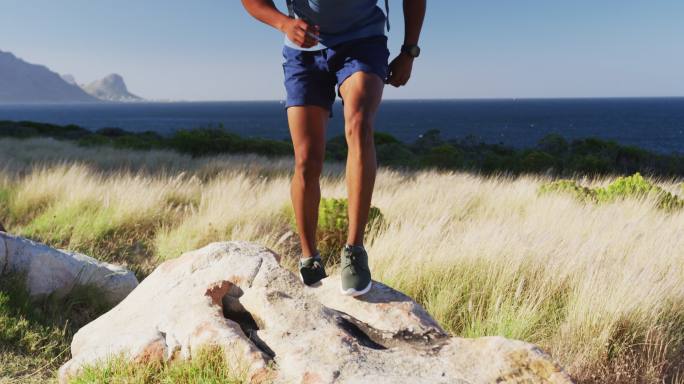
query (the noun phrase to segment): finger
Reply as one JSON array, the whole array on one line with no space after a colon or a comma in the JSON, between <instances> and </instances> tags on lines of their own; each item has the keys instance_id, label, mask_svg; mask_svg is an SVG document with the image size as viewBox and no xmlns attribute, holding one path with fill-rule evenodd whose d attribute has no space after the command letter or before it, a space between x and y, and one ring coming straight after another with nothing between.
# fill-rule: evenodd
<instances>
[{"instance_id":1,"label":"finger","mask_svg":"<svg viewBox=\"0 0 684 384\"><path fill-rule=\"evenodd\" d=\"M301 30L298 30L295 34L298 44L301 45L305 43L307 38L306 34Z\"/></svg>"},{"instance_id":2,"label":"finger","mask_svg":"<svg viewBox=\"0 0 684 384\"><path fill-rule=\"evenodd\" d=\"M306 35L305 40L304 39L306 45L312 46L317 44L317 39L312 38L310 35Z\"/></svg>"},{"instance_id":3,"label":"finger","mask_svg":"<svg viewBox=\"0 0 684 384\"><path fill-rule=\"evenodd\" d=\"M309 25L308 25L306 29L307 32L312 34L313 35L317 36L320 34L320 30L317 26Z\"/></svg>"}]
</instances>

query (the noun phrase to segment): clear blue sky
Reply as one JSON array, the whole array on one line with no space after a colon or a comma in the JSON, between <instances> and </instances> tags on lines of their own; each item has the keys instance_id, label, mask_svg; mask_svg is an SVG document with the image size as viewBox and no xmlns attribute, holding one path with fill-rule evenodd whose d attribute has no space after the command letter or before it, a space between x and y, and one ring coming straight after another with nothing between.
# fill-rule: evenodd
<instances>
[{"instance_id":1,"label":"clear blue sky","mask_svg":"<svg viewBox=\"0 0 684 384\"><path fill-rule=\"evenodd\" d=\"M684 96L684 0L561 0L479 1L428 0L428 12L421 42L424 54L417 60L413 78L407 88L387 89L386 98L472 98L638 96ZM248 16L237 0L0 0L0 50L9 51L30 62L45 64L56 72L73 74L79 82L88 82L114 72L122 74L133 92L152 99L215 100L283 99L281 56L282 35ZM401 0L391 0L391 18L390 49L395 55L403 39ZM286 0L275 0L282 9Z\"/></svg>"}]
</instances>

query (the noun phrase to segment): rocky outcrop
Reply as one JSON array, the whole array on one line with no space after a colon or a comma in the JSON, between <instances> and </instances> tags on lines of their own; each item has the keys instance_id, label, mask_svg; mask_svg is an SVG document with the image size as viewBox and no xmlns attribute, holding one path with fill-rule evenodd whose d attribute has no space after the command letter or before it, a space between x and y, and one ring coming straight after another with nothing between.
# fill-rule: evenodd
<instances>
[{"instance_id":1,"label":"rocky outcrop","mask_svg":"<svg viewBox=\"0 0 684 384\"><path fill-rule=\"evenodd\" d=\"M162 264L116 307L77 332L71 345L72 359L59 369L60 382L64 383L84 366L118 353L136 361L155 359L188 359L200 345L211 344L221 346L232 353L237 350L250 365L252 382L260 382L265 375L267 363L273 359L276 366L276 382L293 383L570 383L569 377L538 348L528 343L497 337L470 339L451 337L416 303L408 297L380 283L375 283L371 292L356 299L338 294L336 277L331 277L314 287L305 287L296 276L279 265L278 256L267 248L248 242L215 243Z\"/></svg>"},{"instance_id":2,"label":"rocky outcrop","mask_svg":"<svg viewBox=\"0 0 684 384\"><path fill-rule=\"evenodd\" d=\"M120 102L132 102L143 101L143 99L129 92L122 76L115 74L110 74L104 78L93 82L82 87L89 94L103 101Z\"/></svg>"},{"instance_id":3,"label":"rocky outcrop","mask_svg":"<svg viewBox=\"0 0 684 384\"><path fill-rule=\"evenodd\" d=\"M70 292L74 286L89 284L99 287L104 295L103 299L113 304L120 302L139 284L133 273L122 267L98 261L88 256L78 253L58 250L24 238L0 232L0 274L8 272L17 272L26 274L26 280L27 288L32 296L40 296L54 293L57 297L62 296Z\"/></svg>"}]
</instances>

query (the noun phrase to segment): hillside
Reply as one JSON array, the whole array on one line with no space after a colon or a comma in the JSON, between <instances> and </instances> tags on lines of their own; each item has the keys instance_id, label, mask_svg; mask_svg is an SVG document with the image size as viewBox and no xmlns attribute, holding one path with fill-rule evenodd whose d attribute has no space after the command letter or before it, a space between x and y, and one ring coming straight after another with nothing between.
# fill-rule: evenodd
<instances>
[{"instance_id":1,"label":"hillside","mask_svg":"<svg viewBox=\"0 0 684 384\"><path fill-rule=\"evenodd\" d=\"M0 51L0 103L63 103L86 102L99 102L97 98L89 95L76 85L70 84L59 75L44 66L28 63L8 52Z\"/></svg>"}]
</instances>

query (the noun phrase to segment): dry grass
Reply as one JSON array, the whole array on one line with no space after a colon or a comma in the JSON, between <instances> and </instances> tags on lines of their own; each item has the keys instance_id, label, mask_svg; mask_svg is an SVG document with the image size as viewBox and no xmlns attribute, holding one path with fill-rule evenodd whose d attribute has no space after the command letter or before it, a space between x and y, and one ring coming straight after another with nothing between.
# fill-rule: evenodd
<instances>
[{"instance_id":1,"label":"dry grass","mask_svg":"<svg viewBox=\"0 0 684 384\"><path fill-rule=\"evenodd\" d=\"M628 200L602 205L587 205L561 195L538 195L538 187L547 179L537 176L510 178L427 171L412 173L380 169L372 203L382 211L388 226L366 243L375 278L414 296L452 333L463 336L501 335L533 342L550 352L579 382L650 383L681 382L684 333L684 212L669 213L656 209L651 200ZM256 241L276 249L277 240L289 226L280 209L289 202L291 159L268 160L254 156L226 156L196 160L168 152L140 152L79 148L69 144L42 139L26 141L0 140L0 218L12 231L130 265L143 276L162 260L215 241L236 239ZM342 164L327 164L322 184L323 197L346 197ZM657 182L669 191L682 193L676 182L662 180ZM609 179L584 181L596 185L608 183ZM2 189L6 196L3 208Z\"/></svg>"}]
</instances>

